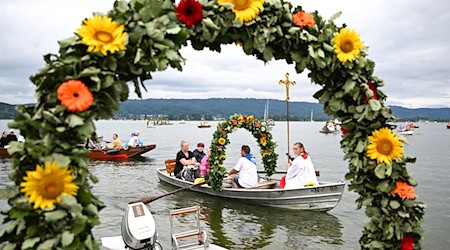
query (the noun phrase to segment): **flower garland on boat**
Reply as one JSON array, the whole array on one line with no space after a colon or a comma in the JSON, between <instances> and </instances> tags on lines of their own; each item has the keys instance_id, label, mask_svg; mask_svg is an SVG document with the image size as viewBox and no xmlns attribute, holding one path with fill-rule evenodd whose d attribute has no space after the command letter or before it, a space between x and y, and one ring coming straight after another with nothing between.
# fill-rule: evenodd
<instances>
[{"instance_id":1,"label":"flower garland on boat","mask_svg":"<svg viewBox=\"0 0 450 250\"><path fill-rule=\"evenodd\" d=\"M263 122L255 119L253 115L247 116L239 114L234 114L224 121L218 124L217 129L214 133L211 145L211 153L208 159L211 168L210 175L212 187L217 190L222 188L222 181L226 171L224 167L222 167L223 162L226 158L225 149L229 142L228 135L240 128L248 130L255 138L259 146L263 164L265 170L269 176L274 174L277 163L278 155L275 151L277 144L272 140L272 136Z\"/></svg>"},{"instance_id":2,"label":"flower garland on boat","mask_svg":"<svg viewBox=\"0 0 450 250\"><path fill-rule=\"evenodd\" d=\"M8 126L19 129L26 138L26 143L12 143L7 151L14 156L10 177L16 184L8 189L8 202L11 207L5 214L6 225L0 232L0 239L5 249L99 249L92 235L92 228L100 223L98 212L104 205L91 191L91 183L98 181L87 169L86 149L76 146L79 141L92 136L95 130L93 120L112 117L119 107L119 102L128 99L128 82L133 83L135 92L140 96L144 81L152 78L152 72L165 70L169 67L181 70L184 60L179 51L189 41L195 50L207 48L220 53L223 44L240 43L245 53L265 62L281 59L294 66L298 74L308 68L310 80L323 88L313 95L323 104L326 113L340 119L344 133L341 146L349 163L349 171L345 178L350 180L349 189L358 193L357 206L364 209L370 220L364 227L360 243L362 249L408 249L421 247L423 236L422 224L425 205L417 200L414 189L417 184L405 164L415 162L415 158L405 155L402 147L404 142L389 129L386 123L394 118L391 111L384 103L386 96L382 90L384 81L373 75L375 63L367 58L367 49L356 31L334 23L339 13L325 21L317 12L305 12L300 6L293 9L291 3L283 0L181 0L177 6L170 0L117 0L107 15L96 14L82 22L75 36L59 41L59 53L44 55L45 67L29 79L36 85L36 105L18 106L18 116ZM241 126L255 132L259 145L271 149L276 146L269 135L256 126L257 121L239 120L241 116L234 116L214 134L213 153L213 188L221 188L217 182L225 171L219 166L225 157L218 149L227 145L226 128ZM269 172L274 169L277 155L272 151L262 153L264 163ZM40 189L42 176L50 176L50 181L42 182L46 190ZM53 176L64 176L61 180Z\"/></svg>"}]
</instances>

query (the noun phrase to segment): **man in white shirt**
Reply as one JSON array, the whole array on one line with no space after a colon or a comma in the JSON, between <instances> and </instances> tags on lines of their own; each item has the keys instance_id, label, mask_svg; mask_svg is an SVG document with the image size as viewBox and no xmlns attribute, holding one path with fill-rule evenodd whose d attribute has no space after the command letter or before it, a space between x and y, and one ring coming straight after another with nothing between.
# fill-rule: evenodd
<instances>
[{"instance_id":1,"label":"man in white shirt","mask_svg":"<svg viewBox=\"0 0 450 250\"><path fill-rule=\"evenodd\" d=\"M236 164L234 168L230 170L229 175L233 175L236 174L233 179L232 184L233 188L250 188L256 186L258 179L256 163L255 157L250 153L250 147L244 144L241 148L241 157Z\"/></svg>"}]
</instances>

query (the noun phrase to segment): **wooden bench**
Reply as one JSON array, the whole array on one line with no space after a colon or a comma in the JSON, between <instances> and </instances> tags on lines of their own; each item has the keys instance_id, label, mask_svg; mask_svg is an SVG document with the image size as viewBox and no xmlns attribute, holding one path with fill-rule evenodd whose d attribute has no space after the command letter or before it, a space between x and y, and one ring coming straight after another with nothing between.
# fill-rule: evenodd
<instances>
[{"instance_id":1,"label":"wooden bench","mask_svg":"<svg viewBox=\"0 0 450 250\"><path fill-rule=\"evenodd\" d=\"M165 161L166 172L171 176L174 171L176 164L176 159L169 159Z\"/></svg>"},{"instance_id":2,"label":"wooden bench","mask_svg":"<svg viewBox=\"0 0 450 250\"><path fill-rule=\"evenodd\" d=\"M258 182L256 186L251 188L252 189L271 189L275 188L275 186L277 183L277 181L273 180L266 180L264 181Z\"/></svg>"}]
</instances>

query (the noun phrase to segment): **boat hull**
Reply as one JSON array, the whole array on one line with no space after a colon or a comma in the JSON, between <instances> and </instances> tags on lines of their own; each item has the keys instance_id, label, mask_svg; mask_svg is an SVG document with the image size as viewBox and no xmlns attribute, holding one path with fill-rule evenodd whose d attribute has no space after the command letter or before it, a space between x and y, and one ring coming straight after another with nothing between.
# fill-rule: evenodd
<instances>
[{"instance_id":1,"label":"boat hull","mask_svg":"<svg viewBox=\"0 0 450 250\"><path fill-rule=\"evenodd\" d=\"M91 159L125 159L141 155L149 151L153 150L156 146L155 144L150 144L148 145L140 146L126 149L122 149L119 151L115 152L111 154L110 155L109 150L95 149L90 151L87 157Z\"/></svg>"},{"instance_id":2,"label":"boat hull","mask_svg":"<svg viewBox=\"0 0 450 250\"><path fill-rule=\"evenodd\" d=\"M413 135L414 133L414 131L412 130L408 130L410 131L399 131L398 134L403 135Z\"/></svg>"},{"instance_id":3,"label":"boat hull","mask_svg":"<svg viewBox=\"0 0 450 250\"><path fill-rule=\"evenodd\" d=\"M141 155L149 151L153 150L156 146L155 144L148 144L150 145L146 145L133 148L130 148L126 150L122 149L119 151L112 153L111 154L109 150L95 149L91 150L90 151L87 157L90 159L96 159L100 160L109 159L125 159ZM0 158L9 158L11 157L6 148L0 148Z\"/></svg>"},{"instance_id":4,"label":"boat hull","mask_svg":"<svg viewBox=\"0 0 450 250\"><path fill-rule=\"evenodd\" d=\"M10 156L6 148L0 148L0 158L10 158Z\"/></svg>"},{"instance_id":5,"label":"boat hull","mask_svg":"<svg viewBox=\"0 0 450 250\"><path fill-rule=\"evenodd\" d=\"M295 189L242 189L224 188L220 191L214 191L209 185L196 186L190 190L214 196L237 200L243 202L267 206L298 210L304 210L327 211L335 207L341 200L345 185L345 181L338 181L340 182L322 183L318 186ZM160 181L179 187L186 187L192 185L192 183L187 181L181 180L167 174L165 168L163 169L157 169L157 174Z\"/></svg>"}]
</instances>

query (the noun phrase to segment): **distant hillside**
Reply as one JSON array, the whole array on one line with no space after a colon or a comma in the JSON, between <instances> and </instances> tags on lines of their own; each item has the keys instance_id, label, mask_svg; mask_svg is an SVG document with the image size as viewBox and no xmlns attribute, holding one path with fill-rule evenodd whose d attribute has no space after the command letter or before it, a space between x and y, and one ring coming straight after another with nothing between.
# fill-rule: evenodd
<instances>
[{"instance_id":1,"label":"distant hillside","mask_svg":"<svg viewBox=\"0 0 450 250\"><path fill-rule=\"evenodd\" d=\"M262 118L267 100L263 99L219 98L212 98L210 99L159 99L129 100L121 104L116 116L143 115L165 115L172 119L186 119L187 115L191 119L196 120L203 116L207 119L213 116L220 117L227 117L235 113L252 114ZM445 121L450 119L450 108L438 108L434 109L430 108L410 109L397 106L391 106L394 115L399 119L410 120L428 119ZM324 113L322 104L317 103L299 102L290 102L290 112L292 120L309 120L312 110L314 120L323 120L331 118ZM286 102L283 100L269 100L269 117L275 120L286 120Z\"/></svg>"},{"instance_id":2,"label":"distant hillside","mask_svg":"<svg viewBox=\"0 0 450 250\"><path fill-rule=\"evenodd\" d=\"M267 99L237 98L212 98L210 99L158 99L128 100L122 103L116 115L118 117L135 119L144 116L149 116L162 115L167 117L172 120L179 120L183 119L198 120L202 118L210 120L214 117L219 118L225 118L235 113L248 114L252 114L259 118L263 117ZM398 106L390 106L395 117L400 120L409 120L416 121L421 119L425 120L450 121L450 108L428 108L410 109ZM331 119L328 115L324 114L322 104L317 103L299 102L290 102L290 120L310 120L311 112L313 113L313 119L317 121L322 120ZM269 118L276 120L286 120L286 102L283 100L269 100ZM12 119L16 116L15 105L0 103L0 119Z\"/></svg>"},{"instance_id":3,"label":"distant hillside","mask_svg":"<svg viewBox=\"0 0 450 250\"><path fill-rule=\"evenodd\" d=\"M14 105L3 103L0 102L0 119L11 119L17 115L15 114L17 114L15 109L15 105Z\"/></svg>"}]
</instances>

